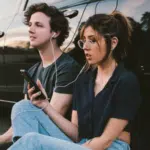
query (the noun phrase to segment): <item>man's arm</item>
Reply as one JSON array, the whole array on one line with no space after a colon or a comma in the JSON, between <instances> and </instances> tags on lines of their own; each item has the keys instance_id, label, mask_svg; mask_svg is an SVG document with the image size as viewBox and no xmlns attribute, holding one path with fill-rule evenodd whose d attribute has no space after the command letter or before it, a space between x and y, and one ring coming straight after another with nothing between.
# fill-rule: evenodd
<instances>
[{"instance_id":1,"label":"man's arm","mask_svg":"<svg viewBox=\"0 0 150 150\"><path fill-rule=\"evenodd\" d=\"M24 99L28 99L27 94L24 94Z\"/></svg>"},{"instance_id":2,"label":"man's arm","mask_svg":"<svg viewBox=\"0 0 150 150\"><path fill-rule=\"evenodd\" d=\"M66 113L71 106L72 100L72 94L65 94L53 92L53 93L50 103L53 108L59 113L63 116L67 115L66 114Z\"/></svg>"},{"instance_id":3,"label":"man's arm","mask_svg":"<svg viewBox=\"0 0 150 150\"><path fill-rule=\"evenodd\" d=\"M64 117L64 116L71 104L72 99L72 95L70 94L65 94L53 92L53 93L50 104L47 99L43 100L38 100L37 102L36 97L41 93L33 93L34 89L35 88L30 88L29 90L28 88L28 93L31 100L34 105L40 108L43 108L43 110L60 129L73 140L76 142L78 138L78 134L77 111L73 111L72 116L72 122L71 122ZM43 88L40 82L41 81L37 81L37 84L43 93L45 93Z\"/></svg>"},{"instance_id":4,"label":"man's arm","mask_svg":"<svg viewBox=\"0 0 150 150\"><path fill-rule=\"evenodd\" d=\"M50 100L50 104L53 108L55 110L63 116L65 115L69 107L71 107L72 99L72 94L66 94L57 92L53 92L52 96ZM44 99L37 100L37 98L41 92L34 93L34 87L30 87L28 84L28 95L30 100L31 100L33 104L41 108L44 108L49 103L47 99L44 100ZM43 93L44 93L45 97L48 97L46 92L41 83L40 80L37 80L37 84Z\"/></svg>"},{"instance_id":5,"label":"man's arm","mask_svg":"<svg viewBox=\"0 0 150 150\"><path fill-rule=\"evenodd\" d=\"M4 144L7 143L12 142L12 139L13 131L11 126L4 134L0 135L0 144Z\"/></svg>"},{"instance_id":6,"label":"man's arm","mask_svg":"<svg viewBox=\"0 0 150 150\"><path fill-rule=\"evenodd\" d=\"M12 142L13 130L11 126L4 134L0 135L0 144L3 144ZM27 99L27 94L25 94L24 97L24 99Z\"/></svg>"},{"instance_id":7,"label":"man's arm","mask_svg":"<svg viewBox=\"0 0 150 150\"><path fill-rule=\"evenodd\" d=\"M78 140L78 118L77 111L73 111L72 116L72 122L71 122L64 117L65 113L70 106L67 104L70 103L71 103L71 97L73 96L67 94L63 94L57 93L54 92L51 100L53 102L53 106L49 103L47 99L43 100L38 100L37 102L36 98L39 94L40 93L31 94L33 89L32 88L28 90L28 92L31 98L32 102L32 104L38 107L43 109L43 110L49 117L58 127L59 128L69 137L75 142L79 141ZM42 91L42 88L41 89Z\"/></svg>"}]
</instances>

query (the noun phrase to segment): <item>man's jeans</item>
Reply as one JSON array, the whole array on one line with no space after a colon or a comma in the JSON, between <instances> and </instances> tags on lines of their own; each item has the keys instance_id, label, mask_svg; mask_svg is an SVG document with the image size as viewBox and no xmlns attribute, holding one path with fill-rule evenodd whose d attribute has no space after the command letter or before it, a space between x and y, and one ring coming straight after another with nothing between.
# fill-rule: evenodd
<instances>
[{"instance_id":1,"label":"man's jeans","mask_svg":"<svg viewBox=\"0 0 150 150\"><path fill-rule=\"evenodd\" d=\"M84 143L89 139L82 139L79 143L75 143L60 130L50 119L42 110L31 104L31 102L27 100L22 100L13 106L11 117L12 122L13 134L13 140L15 143L8 149L11 150L87 150L89 149L82 146L80 145ZM115 140L112 144L108 150L130 150L130 148L128 144L124 142L119 140ZM16 141L17 137L21 137L20 139Z\"/></svg>"}]
</instances>

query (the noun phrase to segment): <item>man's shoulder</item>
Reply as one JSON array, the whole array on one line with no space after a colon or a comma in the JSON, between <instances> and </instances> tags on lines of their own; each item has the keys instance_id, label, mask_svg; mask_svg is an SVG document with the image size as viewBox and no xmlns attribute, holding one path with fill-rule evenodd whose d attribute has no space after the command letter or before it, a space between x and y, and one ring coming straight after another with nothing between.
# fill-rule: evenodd
<instances>
[{"instance_id":1,"label":"man's shoulder","mask_svg":"<svg viewBox=\"0 0 150 150\"><path fill-rule=\"evenodd\" d=\"M37 63L31 66L28 70L29 73L31 73L35 71L37 69L41 62L37 62Z\"/></svg>"},{"instance_id":2,"label":"man's shoulder","mask_svg":"<svg viewBox=\"0 0 150 150\"><path fill-rule=\"evenodd\" d=\"M93 80L95 72L96 72L96 71L95 67L93 70L93 68L85 69L83 68L76 82L76 86L77 85L82 88L82 85L86 84L87 86L89 84L90 80Z\"/></svg>"},{"instance_id":3,"label":"man's shoulder","mask_svg":"<svg viewBox=\"0 0 150 150\"><path fill-rule=\"evenodd\" d=\"M57 65L59 66L56 66L60 69L66 68L67 70L67 68L70 69L81 69L81 66L71 57L66 53L63 53L61 57L62 58L58 60Z\"/></svg>"}]
</instances>

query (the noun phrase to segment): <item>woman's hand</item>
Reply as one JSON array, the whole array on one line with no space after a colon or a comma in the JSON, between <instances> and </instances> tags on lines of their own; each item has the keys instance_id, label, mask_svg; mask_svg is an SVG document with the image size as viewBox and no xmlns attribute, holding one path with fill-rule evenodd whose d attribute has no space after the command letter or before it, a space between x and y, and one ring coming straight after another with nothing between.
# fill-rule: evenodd
<instances>
[{"instance_id":1,"label":"woman's hand","mask_svg":"<svg viewBox=\"0 0 150 150\"><path fill-rule=\"evenodd\" d=\"M44 107L48 106L49 102L48 100L49 100L44 88L43 87L40 81L41 80L37 80L37 85L39 88L41 90L40 92L34 93L35 88L33 87L31 88L29 84L28 87L28 94L31 101L33 105L34 105L40 108L46 108ZM43 95L44 94L46 98L47 99L39 99L38 97L41 93L42 90Z\"/></svg>"}]
</instances>

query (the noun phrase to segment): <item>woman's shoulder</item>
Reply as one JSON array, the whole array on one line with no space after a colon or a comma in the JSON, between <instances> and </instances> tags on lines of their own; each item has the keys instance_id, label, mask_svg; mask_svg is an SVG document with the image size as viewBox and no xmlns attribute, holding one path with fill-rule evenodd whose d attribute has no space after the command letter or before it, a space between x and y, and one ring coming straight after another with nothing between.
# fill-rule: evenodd
<instances>
[{"instance_id":1,"label":"woman's shoulder","mask_svg":"<svg viewBox=\"0 0 150 150\"><path fill-rule=\"evenodd\" d=\"M93 78L94 75L97 69L95 68L90 68L87 70L83 70L81 74L79 76L77 80L77 83L81 83L81 84L85 82L89 82L90 79Z\"/></svg>"},{"instance_id":2,"label":"woman's shoulder","mask_svg":"<svg viewBox=\"0 0 150 150\"><path fill-rule=\"evenodd\" d=\"M121 79L126 79L124 80L132 79L137 80L137 76L134 74L135 73L131 71L126 69L126 67L123 72L120 76Z\"/></svg>"},{"instance_id":3,"label":"woman's shoulder","mask_svg":"<svg viewBox=\"0 0 150 150\"><path fill-rule=\"evenodd\" d=\"M133 84L137 84L135 85L139 84L138 78L137 77L132 71L128 70L125 68L124 69L124 70L121 74L119 78L120 81L126 83L130 84L129 85Z\"/></svg>"}]
</instances>

